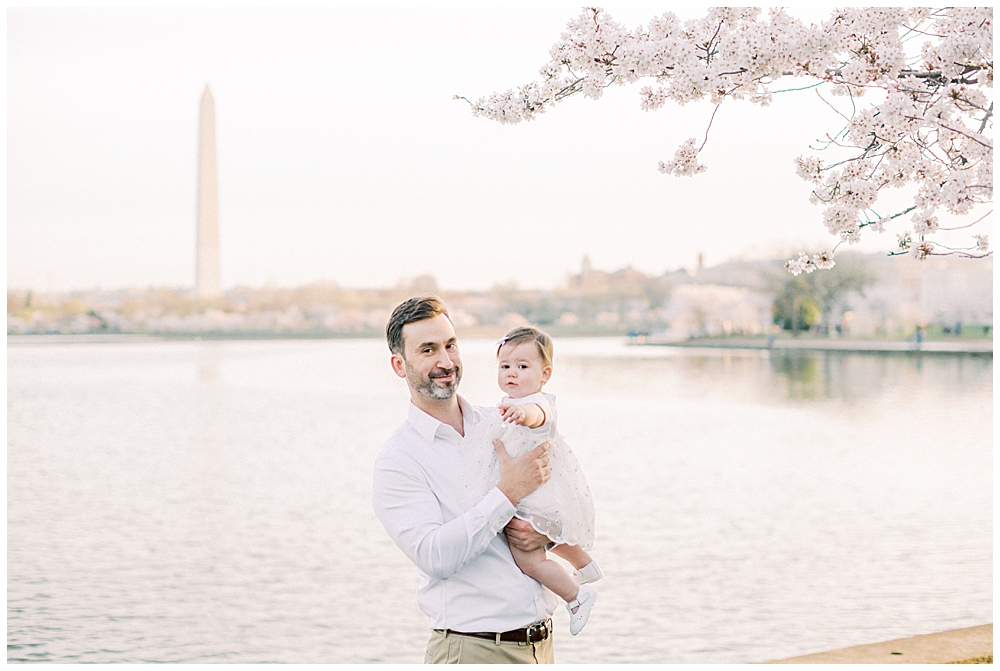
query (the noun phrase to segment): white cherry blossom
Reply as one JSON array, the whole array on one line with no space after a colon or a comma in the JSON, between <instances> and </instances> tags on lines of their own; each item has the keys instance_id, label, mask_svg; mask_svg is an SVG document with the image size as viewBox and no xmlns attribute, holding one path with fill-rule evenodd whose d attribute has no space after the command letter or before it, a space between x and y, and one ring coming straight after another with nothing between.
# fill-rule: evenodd
<instances>
[{"instance_id":1,"label":"white cherry blossom","mask_svg":"<svg viewBox=\"0 0 1000 671\"><path fill-rule=\"evenodd\" d=\"M698 151L695 147L696 139L690 138L676 151L673 159L668 163L659 162L659 172L666 174L672 174L678 176L689 176L707 171L707 166L697 163Z\"/></svg>"},{"instance_id":2,"label":"white cherry blossom","mask_svg":"<svg viewBox=\"0 0 1000 671\"><path fill-rule=\"evenodd\" d=\"M990 255L987 237L969 231L973 241L967 248L948 248L929 239L942 228L938 212L959 216L978 216L975 206L992 202L992 135L993 117L992 8L847 8L835 10L826 21L809 26L778 8L762 16L759 8L710 8L702 18L684 21L668 11L635 30L625 29L600 8L586 8L569 24L540 70L541 80L470 102L473 114L502 123L526 122L577 93L598 100L607 86L640 83L639 106L647 112L703 99L719 104L738 99L765 107L777 93L775 83L781 78L781 89L817 88L848 101L850 113L845 129L826 133L829 156L800 156L793 161L797 175L814 185L810 201L823 207L822 222L839 243L857 243L865 231L885 232L911 212L912 229L899 233L897 254L909 253L920 260L935 254ZM690 138L679 147L670 161L659 163L660 173L690 177L708 169L697 160L710 135L702 143ZM794 274L832 266L835 249L810 257L804 253L785 265ZM910 205L880 213L879 199L885 189L909 189ZM804 78L804 84L786 85L788 78Z\"/></svg>"}]
</instances>

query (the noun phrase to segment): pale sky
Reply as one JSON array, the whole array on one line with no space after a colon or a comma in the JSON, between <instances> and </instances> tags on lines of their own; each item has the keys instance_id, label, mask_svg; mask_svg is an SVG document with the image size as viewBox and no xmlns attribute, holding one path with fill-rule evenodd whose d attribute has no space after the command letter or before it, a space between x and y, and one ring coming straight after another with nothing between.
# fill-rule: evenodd
<instances>
[{"instance_id":1,"label":"pale sky","mask_svg":"<svg viewBox=\"0 0 1000 671\"><path fill-rule=\"evenodd\" d=\"M641 112L637 86L610 87L602 100L569 99L535 121L509 127L474 117L454 94L477 97L532 81L578 6L561 8L453 9L8 9L8 287L43 290L161 286L188 287L194 283L196 164L199 99L207 82L216 102L222 286L295 286L325 279L349 287L386 287L427 272L445 289L482 289L511 280L527 288L553 288L577 270L586 253L596 268L611 271L629 265L650 275L693 265L700 251L710 266L736 256L773 256L829 248L832 241L820 222L821 208L808 204L809 185L795 176L793 161L817 137L840 130L843 122L811 92L779 94L769 109L738 102L722 105L701 158L709 172L685 179L660 174L655 167L689 137L702 139L712 108L706 103ZM633 28L664 10L603 4L614 18ZM861 249L888 249L895 237L888 234ZM673 10L683 19L699 17L702 9ZM791 11L810 21L827 14Z\"/></svg>"}]
</instances>

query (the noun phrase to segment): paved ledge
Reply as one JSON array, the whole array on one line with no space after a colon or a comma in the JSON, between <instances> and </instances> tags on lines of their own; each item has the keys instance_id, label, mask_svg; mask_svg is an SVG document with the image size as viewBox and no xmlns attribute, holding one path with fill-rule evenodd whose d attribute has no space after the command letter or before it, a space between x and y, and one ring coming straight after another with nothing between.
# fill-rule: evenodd
<instances>
[{"instance_id":1,"label":"paved ledge","mask_svg":"<svg viewBox=\"0 0 1000 671\"><path fill-rule=\"evenodd\" d=\"M766 663L816 664L861 664L865 663L884 664L898 663L923 664L951 663L993 656L993 623L984 625L866 645L857 646L774 661Z\"/></svg>"}]
</instances>

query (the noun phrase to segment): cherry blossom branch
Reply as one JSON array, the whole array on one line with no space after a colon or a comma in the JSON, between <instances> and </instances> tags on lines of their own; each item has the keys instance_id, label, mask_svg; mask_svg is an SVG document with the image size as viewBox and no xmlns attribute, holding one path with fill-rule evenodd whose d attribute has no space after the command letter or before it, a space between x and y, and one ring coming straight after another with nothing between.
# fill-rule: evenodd
<instances>
[{"instance_id":1,"label":"cherry blossom branch","mask_svg":"<svg viewBox=\"0 0 1000 671\"><path fill-rule=\"evenodd\" d=\"M703 17L683 23L669 12L653 19L647 28L629 31L613 21L602 9L587 8L568 27L543 70L544 80L473 102L472 113L504 123L528 122L569 96L583 93L586 98L599 99L608 87L651 78L656 86L641 90L642 109L657 110L670 100L680 104L708 98L715 103L700 146L693 137L681 145L671 162L659 164L661 172L682 176L705 171L697 156L705 148L720 104L728 99L746 99L765 106L775 93L814 89L818 98L847 122L843 129L809 145L815 151L839 148L851 153L826 167L818 157L796 159L798 175L814 183L809 200L823 205L822 222L837 241L833 249L859 241L861 231L883 231L884 224L909 213L913 229L901 232L899 246L919 260L941 252L927 236L941 229L935 212L942 210L965 215L973 203L992 202L992 9L987 7L955 7L934 9L850 8L836 10L827 21L807 26L778 10L767 20L757 19L758 11L723 7L710 9ZM909 187L913 204L888 218L871 219L879 194L890 187ZM822 253L788 262L792 273L832 267L832 254ZM814 84L771 92L767 88L782 76L814 78ZM852 108L845 113L825 97L820 87L831 83L833 95L847 95ZM977 236L976 249L986 250L987 236ZM868 91L878 92L872 100L858 97ZM983 219L955 228L973 228Z\"/></svg>"},{"instance_id":2,"label":"cherry blossom branch","mask_svg":"<svg viewBox=\"0 0 1000 671\"><path fill-rule=\"evenodd\" d=\"M835 112L843 118L850 124L851 119L838 110L835 106L824 98L817 89L816 95Z\"/></svg>"},{"instance_id":3,"label":"cherry blossom branch","mask_svg":"<svg viewBox=\"0 0 1000 671\"><path fill-rule=\"evenodd\" d=\"M993 115L993 104L991 103L989 108L981 123L980 128L978 132L982 134L985 128L988 121Z\"/></svg>"},{"instance_id":4,"label":"cherry blossom branch","mask_svg":"<svg viewBox=\"0 0 1000 671\"><path fill-rule=\"evenodd\" d=\"M940 127L964 136L988 149L992 150L993 149L992 145L984 142L973 136L958 129L953 128L942 123L939 123Z\"/></svg>"},{"instance_id":5,"label":"cherry blossom branch","mask_svg":"<svg viewBox=\"0 0 1000 671\"><path fill-rule=\"evenodd\" d=\"M773 94L802 91L812 89L821 86L828 82L822 81L803 87L799 88L781 89L783 90L774 91Z\"/></svg>"},{"instance_id":6,"label":"cherry blossom branch","mask_svg":"<svg viewBox=\"0 0 1000 671\"><path fill-rule=\"evenodd\" d=\"M951 227L940 227L939 230L958 230L962 229L969 228L983 221L988 217L992 215L993 211L992 209L981 217L975 221L969 224L963 226Z\"/></svg>"},{"instance_id":7,"label":"cherry blossom branch","mask_svg":"<svg viewBox=\"0 0 1000 671\"><path fill-rule=\"evenodd\" d=\"M715 116L721 106L721 103L716 105L713 111L706 129L704 139L701 145L697 151L699 154L706 144L708 139L710 129L714 121Z\"/></svg>"},{"instance_id":8,"label":"cherry blossom branch","mask_svg":"<svg viewBox=\"0 0 1000 671\"><path fill-rule=\"evenodd\" d=\"M946 248L950 250L947 252L929 252L929 255L938 256L947 256L956 255L963 258L980 259L993 255L992 251L987 252L980 254L975 254L965 250ZM934 249L945 247L942 245L936 245Z\"/></svg>"}]
</instances>

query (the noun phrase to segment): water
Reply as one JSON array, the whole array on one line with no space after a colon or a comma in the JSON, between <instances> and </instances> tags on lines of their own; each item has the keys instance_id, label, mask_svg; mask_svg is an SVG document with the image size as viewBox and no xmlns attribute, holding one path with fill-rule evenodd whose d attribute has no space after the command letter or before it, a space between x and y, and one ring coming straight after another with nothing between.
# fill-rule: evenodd
<instances>
[{"instance_id":1,"label":"water","mask_svg":"<svg viewBox=\"0 0 1000 671\"><path fill-rule=\"evenodd\" d=\"M380 445L405 417L406 385L391 373L382 341L318 341L16 345L8 348L8 661L83 662L420 662L426 638L426 620L415 604L416 571L389 540L370 508L371 469ZM992 622L992 358L698 351L629 347L616 340L557 340L555 372L548 389L559 397L560 426L587 471L598 509L598 538L593 552L606 572L591 621L580 637L570 637L565 610L556 613L556 655L559 662L752 662ZM462 341L466 370L462 393L483 405L497 401L490 341Z\"/></svg>"}]
</instances>

